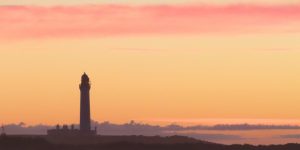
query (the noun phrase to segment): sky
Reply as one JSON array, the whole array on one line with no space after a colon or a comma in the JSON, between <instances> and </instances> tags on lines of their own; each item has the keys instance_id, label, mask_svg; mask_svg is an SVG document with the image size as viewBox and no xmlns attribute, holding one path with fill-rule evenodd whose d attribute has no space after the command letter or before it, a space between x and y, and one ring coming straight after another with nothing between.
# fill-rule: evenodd
<instances>
[{"instance_id":1,"label":"sky","mask_svg":"<svg viewBox=\"0 0 300 150\"><path fill-rule=\"evenodd\" d=\"M61 1L45 0L42 1L38 0L21 0L23 1L17 0L8 0L10 1L5 0L1 0L1 5L53 5L67 5L88 4L125 4L129 5L142 4L186 4L190 3L194 4L198 3L217 4L230 4L245 3L264 4L296 4L300 2L297 0L59 0Z\"/></svg>"},{"instance_id":2,"label":"sky","mask_svg":"<svg viewBox=\"0 0 300 150\"><path fill-rule=\"evenodd\" d=\"M300 47L299 43L300 33L300 2L289 0L247 0L243 1L233 0L195 1L173 0L155 1L141 0L137 1L121 0L112 2L107 0L64 0L57 2L46 0L8 1L0 0L0 65L1 71L0 86L0 123L6 124L23 121L29 124L41 124L73 123L79 121L79 90L80 76L86 71L92 82L91 97L92 120L122 123L131 120L161 124L170 123L196 123L200 124L237 123L299 124L300 112Z\"/></svg>"}]
</instances>

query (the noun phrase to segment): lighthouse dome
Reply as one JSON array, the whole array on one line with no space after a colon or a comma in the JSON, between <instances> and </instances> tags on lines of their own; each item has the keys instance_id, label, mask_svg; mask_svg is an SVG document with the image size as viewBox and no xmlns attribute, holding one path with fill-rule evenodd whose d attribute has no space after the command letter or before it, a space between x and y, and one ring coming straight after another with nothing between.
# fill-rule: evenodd
<instances>
[{"instance_id":1,"label":"lighthouse dome","mask_svg":"<svg viewBox=\"0 0 300 150\"><path fill-rule=\"evenodd\" d=\"M87 74L85 73L84 73L81 78L82 82L89 82L89 78Z\"/></svg>"}]
</instances>

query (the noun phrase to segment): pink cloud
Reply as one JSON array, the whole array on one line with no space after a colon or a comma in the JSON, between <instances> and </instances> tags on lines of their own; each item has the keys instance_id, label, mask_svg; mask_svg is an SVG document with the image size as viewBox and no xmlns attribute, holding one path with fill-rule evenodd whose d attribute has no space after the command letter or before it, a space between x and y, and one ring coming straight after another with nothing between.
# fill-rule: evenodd
<instances>
[{"instance_id":1,"label":"pink cloud","mask_svg":"<svg viewBox=\"0 0 300 150\"><path fill-rule=\"evenodd\" d=\"M82 6L57 6L53 7L33 6L0 6L0 39L22 39L31 38L80 37L86 37L94 36L98 37L107 36L117 36L143 34L225 34L258 33L296 32L300 32L300 5L278 5L274 6L252 5L229 5L225 6L209 5L197 5L193 6L173 5L130 6L122 5L86 5Z\"/></svg>"}]
</instances>

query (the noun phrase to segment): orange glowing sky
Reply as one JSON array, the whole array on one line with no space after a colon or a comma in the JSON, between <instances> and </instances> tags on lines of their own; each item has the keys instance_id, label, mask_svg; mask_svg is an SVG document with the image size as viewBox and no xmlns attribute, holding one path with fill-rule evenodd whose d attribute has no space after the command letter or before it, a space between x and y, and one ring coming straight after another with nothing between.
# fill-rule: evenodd
<instances>
[{"instance_id":1,"label":"orange glowing sky","mask_svg":"<svg viewBox=\"0 0 300 150\"><path fill-rule=\"evenodd\" d=\"M300 112L300 47L299 43L300 35L300 4L292 2L288 3L275 3L271 6L269 1L264 3L242 4L232 1L225 5L223 1L215 1L212 5L208 2L191 5L182 1L176 4L166 0L164 4L150 4L146 1L140 5L133 5L128 1L113 5L98 1L93 1L93 5L86 5L79 3L70 6L69 1L59 4L51 4L47 1L41 5L31 5L34 1L29 4L13 2L0 6L0 65L1 70L0 115L0 123L13 123L22 121L31 124L77 123L79 116L79 84L81 74L85 71L90 76L92 84L91 95L91 107L93 120L121 123L131 120L138 120L146 122L158 122L162 124L166 122L201 123L209 124L222 122L233 123L243 122L256 123L260 122L275 124L299 124Z\"/></svg>"}]
</instances>

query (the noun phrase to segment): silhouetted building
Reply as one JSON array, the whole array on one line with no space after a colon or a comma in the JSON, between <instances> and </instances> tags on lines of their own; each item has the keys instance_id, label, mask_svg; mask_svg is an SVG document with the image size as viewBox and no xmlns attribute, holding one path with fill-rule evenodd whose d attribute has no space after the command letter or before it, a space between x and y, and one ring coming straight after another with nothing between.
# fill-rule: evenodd
<instances>
[{"instance_id":1,"label":"silhouetted building","mask_svg":"<svg viewBox=\"0 0 300 150\"><path fill-rule=\"evenodd\" d=\"M3 124L1 127L1 136L5 136L6 135L5 130Z\"/></svg>"},{"instance_id":2,"label":"silhouetted building","mask_svg":"<svg viewBox=\"0 0 300 150\"><path fill-rule=\"evenodd\" d=\"M91 121L90 116L90 92L89 94L90 88L90 84L89 77L84 73L81 78L81 84L79 85L80 91L80 130L83 131L90 131L91 129L91 124L90 126Z\"/></svg>"},{"instance_id":3,"label":"silhouetted building","mask_svg":"<svg viewBox=\"0 0 300 150\"><path fill-rule=\"evenodd\" d=\"M75 129L74 125L71 125L70 130L69 127L67 125L63 125L61 129L59 125L56 126L56 129L52 129L47 131L47 134L51 136L75 136L82 135L89 136L96 135L96 127L95 130L91 130L91 126L90 107L90 94L89 92L91 87L89 78L86 73L84 73L81 78L81 82L79 86L80 90L80 129Z\"/></svg>"}]
</instances>

